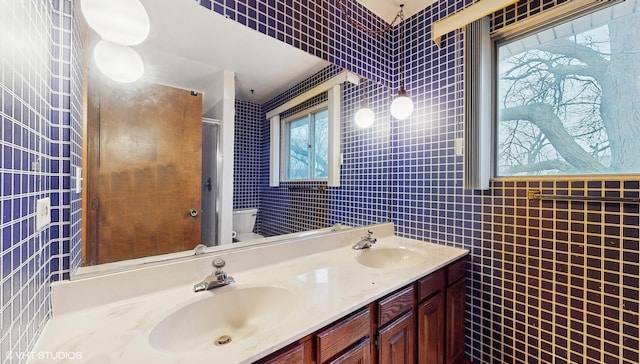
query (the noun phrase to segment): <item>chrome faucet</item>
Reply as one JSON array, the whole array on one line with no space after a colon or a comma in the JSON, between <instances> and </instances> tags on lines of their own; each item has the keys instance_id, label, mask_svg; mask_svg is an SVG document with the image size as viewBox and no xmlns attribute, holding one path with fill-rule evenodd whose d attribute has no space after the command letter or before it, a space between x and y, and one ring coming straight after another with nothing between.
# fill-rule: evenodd
<instances>
[{"instance_id":1,"label":"chrome faucet","mask_svg":"<svg viewBox=\"0 0 640 364\"><path fill-rule=\"evenodd\" d=\"M352 249L357 250L367 249L377 242L377 238L372 238L373 232L369 229L366 236L362 237L360 241L354 245L353 245Z\"/></svg>"},{"instance_id":2,"label":"chrome faucet","mask_svg":"<svg viewBox=\"0 0 640 364\"><path fill-rule=\"evenodd\" d=\"M222 269L226 264L223 259L217 258L212 262L212 266L216 269L213 273L205 278L202 282L196 284L193 288L194 292L198 292L208 290L215 288L225 286L235 282L234 281L233 277L227 275Z\"/></svg>"}]
</instances>

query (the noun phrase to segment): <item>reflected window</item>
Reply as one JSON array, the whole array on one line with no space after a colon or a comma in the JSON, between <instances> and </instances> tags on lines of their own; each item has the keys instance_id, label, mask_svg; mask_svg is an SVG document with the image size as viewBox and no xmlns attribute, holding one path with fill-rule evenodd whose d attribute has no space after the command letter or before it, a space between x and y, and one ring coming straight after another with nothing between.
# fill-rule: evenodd
<instances>
[{"instance_id":1,"label":"reflected window","mask_svg":"<svg viewBox=\"0 0 640 364\"><path fill-rule=\"evenodd\" d=\"M318 110L308 111L297 114L283 122L282 154L283 158L283 175L285 180L326 180L328 176L328 154L329 120L328 110L326 106Z\"/></svg>"}]
</instances>

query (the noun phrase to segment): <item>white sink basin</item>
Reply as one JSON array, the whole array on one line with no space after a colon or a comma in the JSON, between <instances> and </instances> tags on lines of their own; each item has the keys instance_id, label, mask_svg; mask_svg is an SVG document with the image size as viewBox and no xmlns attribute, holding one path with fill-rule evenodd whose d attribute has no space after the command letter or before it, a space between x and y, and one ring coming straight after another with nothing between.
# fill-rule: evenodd
<instances>
[{"instance_id":1,"label":"white sink basin","mask_svg":"<svg viewBox=\"0 0 640 364\"><path fill-rule=\"evenodd\" d=\"M406 268L420 264L424 259L424 252L413 250L401 247L393 248L378 248L374 246L370 248L361 250L356 256L355 259L362 265L373 268L388 269Z\"/></svg>"},{"instance_id":2,"label":"white sink basin","mask_svg":"<svg viewBox=\"0 0 640 364\"><path fill-rule=\"evenodd\" d=\"M203 299L177 310L165 318L152 329L149 338L150 345L158 350L166 352L178 352L214 349L218 346L232 345L250 336L272 331L291 311L291 307L295 306L296 296L284 288L266 286L241 288L232 285L227 287L217 288L211 291L192 293L198 295L203 295ZM230 342L220 345L220 344L230 337Z\"/></svg>"}]
</instances>

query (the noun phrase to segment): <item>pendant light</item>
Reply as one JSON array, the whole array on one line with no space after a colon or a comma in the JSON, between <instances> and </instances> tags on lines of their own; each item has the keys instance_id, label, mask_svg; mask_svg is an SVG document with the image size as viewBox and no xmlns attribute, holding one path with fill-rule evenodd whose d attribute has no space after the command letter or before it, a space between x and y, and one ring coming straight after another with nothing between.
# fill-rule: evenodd
<instances>
[{"instance_id":1,"label":"pendant light","mask_svg":"<svg viewBox=\"0 0 640 364\"><path fill-rule=\"evenodd\" d=\"M116 82L125 83L129 83L134 82L141 78L144 72L144 64L138 53L130 47L109 42L105 40L101 40L96 45L94 49L94 59L99 70L105 75Z\"/></svg>"},{"instance_id":2,"label":"pendant light","mask_svg":"<svg viewBox=\"0 0 640 364\"><path fill-rule=\"evenodd\" d=\"M404 30L405 26L403 8L404 5L400 5L401 8L399 13L400 17L400 25L401 27L399 36L400 38L400 50L399 54L400 60L400 73L399 77L400 87L398 93L392 102L390 108L391 115L398 120L405 120L412 114L414 106L412 100L409 98L405 89L405 32Z\"/></svg>"},{"instance_id":3,"label":"pendant light","mask_svg":"<svg viewBox=\"0 0 640 364\"><path fill-rule=\"evenodd\" d=\"M356 113L354 119L357 126L361 128L367 128L373 124L375 119L375 115L371 108L369 108L368 103L368 92L365 80L361 80L362 95L360 107Z\"/></svg>"},{"instance_id":4,"label":"pendant light","mask_svg":"<svg viewBox=\"0 0 640 364\"><path fill-rule=\"evenodd\" d=\"M106 76L115 81L122 83L134 82L141 78L144 73L144 64L140 56L131 46L142 43L147 37L150 31L150 21L147 13L140 0L81 0L80 7L87 23L102 39L96 44L93 53L97 68Z\"/></svg>"},{"instance_id":5,"label":"pendant light","mask_svg":"<svg viewBox=\"0 0 640 364\"><path fill-rule=\"evenodd\" d=\"M128 46L132 46L142 43L147 37L150 31L150 21L147 13L142 3L138 0L82 0L80 4L82 13L88 24L103 39L113 43Z\"/></svg>"}]
</instances>

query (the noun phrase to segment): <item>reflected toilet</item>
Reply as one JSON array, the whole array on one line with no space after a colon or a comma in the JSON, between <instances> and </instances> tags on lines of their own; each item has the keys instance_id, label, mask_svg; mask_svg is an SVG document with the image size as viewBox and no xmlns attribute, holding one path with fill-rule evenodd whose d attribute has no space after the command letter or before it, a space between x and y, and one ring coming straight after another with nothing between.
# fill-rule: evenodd
<instances>
[{"instance_id":1,"label":"reflected toilet","mask_svg":"<svg viewBox=\"0 0 640 364\"><path fill-rule=\"evenodd\" d=\"M235 233L234 240L239 242L243 241L247 241L257 239L264 238L264 236L257 234L253 232L258 211L257 208L249 208L245 209L241 209L233 210L233 220L232 225L234 233Z\"/></svg>"}]
</instances>

